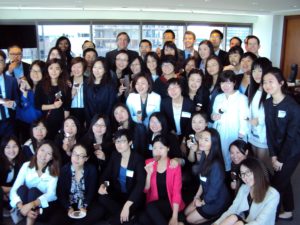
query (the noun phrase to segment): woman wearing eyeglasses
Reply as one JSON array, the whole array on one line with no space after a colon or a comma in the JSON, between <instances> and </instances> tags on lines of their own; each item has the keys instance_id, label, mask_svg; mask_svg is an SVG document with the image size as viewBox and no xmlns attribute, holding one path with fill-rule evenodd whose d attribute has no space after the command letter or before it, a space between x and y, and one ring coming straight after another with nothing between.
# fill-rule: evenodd
<instances>
[{"instance_id":1,"label":"woman wearing eyeglasses","mask_svg":"<svg viewBox=\"0 0 300 225\"><path fill-rule=\"evenodd\" d=\"M113 225L120 224L131 221L138 210L143 204L143 193L146 175L144 168L144 159L136 151L132 151L130 147L132 143L132 140L130 136L129 130L122 129L115 132L115 146L117 151L112 152L109 162L100 179L100 187L98 191L99 195L99 202L101 206L101 210L98 211L98 215L102 217L106 216L110 216L109 224Z\"/></svg>"},{"instance_id":2,"label":"woman wearing eyeglasses","mask_svg":"<svg viewBox=\"0 0 300 225\"><path fill-rule=\"evenodd\" d=\"M233 203L230 207L213 225L228 225L261 224L275 225L276 209L279 202L279 194L274 188L269 185L268 174L266 173L266 169L257 159L251 158L247 158L241 163L240 170L240 176L244 184L240 188L236 197Z\"/></svg>"},{"instance_id":3,"label":"woman wearing eyeglasses","mask_svg":"<svg viewBox=\"0 0 300 225\"><path fill-rule=\"evenodd\" d=\"M57 222L52 224L94 224L98 218L97 217L97 212L95 212L96 207L93 203L97 188L97 172L95 167L87 162L89 157L89 152L84 146L80 144L76 144L72 149L71 158L71 162L65 165L62 169L58 180L57 189L57 197L62 209L57 212L60 214L56 216ZM75 216L84 218L79 219Z\"/></svg>"}]
</instances>

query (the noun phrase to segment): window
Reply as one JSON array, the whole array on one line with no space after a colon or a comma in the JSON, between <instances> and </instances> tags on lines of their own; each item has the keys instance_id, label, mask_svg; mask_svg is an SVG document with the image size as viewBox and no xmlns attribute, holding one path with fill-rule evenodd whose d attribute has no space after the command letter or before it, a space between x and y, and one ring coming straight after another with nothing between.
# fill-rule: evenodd
<instances>
[{"instance_id":1,"label":"window","mask_svg":"<svg viewBox=\"0 0 300 225\"><path fill-rule=\"evenodd\" d=\"M184 26L182 25L166 25L151 24L147 25L143 25L142 28L142 38L144 39L148 39L152 44L153 52L158 47L162 48L163 46L163 34L165 30L170 29L174 31L175 35L175 43L178 48L181 49L183 48L183 44Z\"/></svg>"},{"instance_id":2,"label":"window","mask_svg":"<svg viewBox=\"0 0 300 225\"><path fill-rule=\"evenodd\" d=\"M140 35L140 30L139 25L123 25L111 24L107 24L105 25L94 25L92 26L93 34L93 41L96 45L97 51L100 56L105 56L107 52L117 48L116 41L116 37L118 33L122 32L126 32L129 36L131 40L128 47L129 49L138 51L139 47Z\"/></svg>"},{"instance_id":3,"label":"window","mask_svg":"<svg viewBox=\"0 0 300 225\"><path fill-rule=\"evenodd\" d=\"M204 40L209 40L211 31L215 29L217 29L221 31L224 35L224 29L226 29L222 26L218 26L200 25L189 25L187 28L187 30L194 32L196 36L196 42L194 47L197 51L199 43ZM225 49L225 45L224 40L221 44L220 48L223 49Z\"/></svg>"},{"instance_id":4,"label":"window","mask_svg":"<svg viewBox=\"0 0 300 225\"><path fill-rule=\"evenodd\" d=\"M200 42L205 39L209 39L210 33L213 29L218 29L224 33L224 40L221 45L221 48L228 50L229 41L232 36L237 36L244 40L244 38L252 32L252 28L250 24L242 25L229 25L225 24L215 25L189 23L191 24L168 24L144 22L139 21L120 24L121 23L103 23L90 21L89 24L73 24L69 25L65 24L61 25L38 25L39 43L39 51L40 59L45 60L51 47L54 47L57 39L61 36L66 36L70 39L72 47L72 52L74 56L82 56L82 45L85 40L92 40L96 45L96 50L100 56L105 56L107 52L116 48L116 37L119 32L127 32L130 37L129 49L138 51L139 47L139 43L141 39L147 39L151 41L153 46L153 52L158 47L162 48L163 42L162 37L165 30L170 29L174 31L176 37L175 42L179 49L183 49L183 38L185 30L193 31L196 35L197 39L195 45L195 49L197 49ZM26 50L26 53L24 50L24 59L29 62L37 58L36 50L32 49Z\"/></svg>"},{"instance_id":5,"label":"window","mask_svg":"<svg viewBox=\"0 0 300 225\"><path fill-rule=\"evenodd\" d=\"M71 43L71 47L73 56L81 56L82 54L82 45L85 40L90 40L90 26L88 25L39 25L38 27L39 41L40 53L40 57L42 60L46 60L48 53L51 48L55 46L56 42L57 39L61 36L65 36L69 38Z\"/></svg>"},{"instance_id":6,"label":"window","mask_svg":"<svg viewBox=\"0 0 300 225\"><path fill-rule=\"evenodd\" d=\"M230 26L228 27L227 28L226 46L226 49L228 52L230 44L229 42L231 38L235 36L239 37L242 41L243 42L247 36L251 34L251 28L249 27L235 27ZM241 45L244 46L243 44Z\"/></svg>"}]
</instances>

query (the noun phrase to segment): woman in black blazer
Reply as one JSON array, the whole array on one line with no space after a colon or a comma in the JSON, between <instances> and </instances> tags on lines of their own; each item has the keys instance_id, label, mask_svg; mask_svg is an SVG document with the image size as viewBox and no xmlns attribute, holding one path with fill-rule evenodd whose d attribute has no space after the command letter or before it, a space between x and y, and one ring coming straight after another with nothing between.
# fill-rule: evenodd
<instances>
[{"instance_id":1,"label":"woman in black blazer","mask_svg":"<svg viewBox=\"0 0 300 225\"><path fill-rule=\"evenodd\" d=\"M299 118L300 110L300 106L287 92L287 85L282 72L279 68L272 68L262 77L263 91L272 96L264 102L267 142L271 158L274 171L274 175L271 181L272 186L277 189L280 194L280 202L278 208L278 214L282 204L283 212L279 214L278 219L293 220L294 200L291 182L291 177L296 169L300 159L300 116Z\"/></svg>"},{"instance_id":2,"label":"woman in black blazer","mask_svg":"<svg viewBox=\"0 0 300 225\"><path fill-rule=\"evenodd\" d=\"M117 99L117 95L116 86L113 82L107 66L105 58L102 57L97 59L94 63L92 67L92 72L87 82L85 82L83 87L84 103L85 113L86 127L89 127L91 120L95 114L104 114L108 116L111 114L114 105Z\"/></svg>"},{"instance_id":3,"label":"woman in black blazer","mask_svg":"<svg viewBox=\"0 0 300 225\"><path fill-rule=\"evenodd\" d=\"M179 138L180 144L182 139L186 134L188 126L190 122L191 114L195 111L195 107L193 101L186 97L182 95L183 88L182 88L180 80L176 78L173 78L168 81L167 89L169 97L162 100L161 105L161 112L166 116L168 123L170 131L176 134Z\"/></svg>"},{"instance_id":4,"label":"woman in black blazer","mask_svg":"<svg viewBox=\"0 0 300 225\"><path fill-rule=\"evenodd\" d=\"M80 144L76 144L72 150L71 158L71 162L65 165L62 169L58 180L57 189L57 194L58 200L60 204L63 209L58 211L60 212L58 216L56 216L58 220L56 224L93 224L99 219L98 214L96 209L97 207L94 201L96 193L97 187L97 173L96 169L93 165L86 163L89 157L89 153L85 146ZM79 211L87 215L81 219L71 219L75 211Z\"/></svg>"},{"instance_id":5,"label":"woman in black blazer","mask_svg":"<svg viewBox=\"0 0 300 225\"><path fill-rule=\"evenodd\" d=\"M111 215L110 224L112 225L121 224L125 222L131 221L136 212L143 204L144 195L143 193L146 175L144 168L144 161L141 156L130 148L132 141L129 130L122 129L115 132L115 144L117 151L112 153L109 163L100 179L100 187L98 191L99 195L99 201L102 209L97 213L102 216L106 214Z\"/></svg>"}]
</instances>

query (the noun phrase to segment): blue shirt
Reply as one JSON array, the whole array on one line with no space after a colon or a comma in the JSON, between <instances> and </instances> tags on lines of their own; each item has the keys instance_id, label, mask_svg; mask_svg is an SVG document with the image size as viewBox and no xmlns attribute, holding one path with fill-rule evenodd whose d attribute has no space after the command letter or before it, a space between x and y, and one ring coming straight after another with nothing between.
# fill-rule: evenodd
<instances>
[{"instance_id":1,"label":"blue shirt","mask_svg":"<svg viewBox=\"0 0 300 225\"><path fill-rule=\"evenodd\" d=\"M81 85L77 88L77 92L75 96L73 97L71 105L71 108L84 108L83 88L83 84L79 84Z\"/></svg>"},{"instance_id":2,"label":"blue shirt","mask_svg":"<svg viewBox=\"0 0 300 225\"><path fill-rule=\"evenodd\" d=\"M126 185L126 177L127 169L121 166L120 168L119 177L120 187L121 185L121 190L124 194L125 193L127 192Z\"/></svg>"}]
</instances>

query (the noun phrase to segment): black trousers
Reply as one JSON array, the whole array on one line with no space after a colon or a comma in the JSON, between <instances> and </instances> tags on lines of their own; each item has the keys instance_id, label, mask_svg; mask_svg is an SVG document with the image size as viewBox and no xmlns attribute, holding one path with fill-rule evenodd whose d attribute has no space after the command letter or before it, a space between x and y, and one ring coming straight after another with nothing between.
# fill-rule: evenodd
<instances>
[{"instance_id":1,"label":"black trousers","mask_svg":"<svg viewBox=\"0 0 300 225\"><path fill-rule=\"evenodd\" d=\"M4 193L1 187L0 188L0 223L3 222L3 211L4 197Z\"/></svg>"},{"instance_id":2,"label":"black trousers","mask_svg":"<svg viewBox=\"0 0 300 225\"><path fill-rule=\"evenodd\" d=\"M140 215L139 220L140 224L143 225L168 225L169 220L171 219L172 213L173 212L171 207L170 204L169 200L157 200L146 204L145 211Z\"/></svg>"},{"instance_id":3,"label":"black trousers","mask_svg":"<svg viewBox=\"0 0 300 225\"><path fill-rule=\"evenodd\" d=\"M85 217L81 219L75 219L69 218L67 214L69 212L61 206L58 206L57 210L56 211L52 216L51 222L48 224L52 225L56 225L60 224L65 225L93 225L95 224L102 219L101 216L103 216L103 213L101 213L101 209L98 203L97 202L93 202L88 208L86 217Z\"/></svg>"},{"instance_id":4,"label":"black trousers","mask_svg":"<svg viewBox=\"0 0 300 225\"><path fill-rule=\"evenodd\" d=\"M120 219L120 215L123 207L127 200L128 199L126 195L114 193L115 194L111 194L101 195L99 197L99 201L101 208L102 209L98 211L99 214L103 214L102 218L103 218L105 214L106 216L110 216L109 220L109 224L112 225L121 225ZM133 203L133 204L130 208L129 219L130 217L129 222L122 223L122 225L133 224L134 222L135 216L138 210L142 205L141 203Z\"/></svg>"},{"instance_id":5,"label":"black trousers","mask_svg":"<svg viewBox=\"0 0 300 225\"><path fill-rule=\"evenodd\" d=\"M1 119L0 124L0 141L4 136L8 136L16 134L15 133L15 129L14 122L15 124L14 120L10 119L7 119L3 121Z\"/></svg>"},{"instance_id":6,"label":"black trousers","mask_svg":"<svg viewBox=\"0 0 300 225\"><path fill-rule=\"evenodd\" d=\"M283 164L282 170L277 172L275 170L274 175L271 181L272 186L277 189L277 190L280 194L280 201L277 212L278 214L280 211L281 203L284 210L285 211L293 211L294 209L294 202L293 191L291 183L291 177L295 170L300 160L300 155L298 155L294 157L289 159L288 161Z\"/></svg>"},{"instance_id":7,"label":"black trousers","mask_svg":"<svg viewBox=\"0 0 300 225\"><path fill-rule=\"evenodd\" d=\"M29 188L25 185L21 185L17 191L17 193L21 199L24 205L28 203L36 200L39 196L43 195L43 194L39 189L35 188ZM53 215L54 210L56 206L56 203L54 202L50 203L49 201L49 205L47 208L43 208L43 213L38 216L38 220L43 221L49 221L49 220Z\"/></svg>"}]
</instances>

